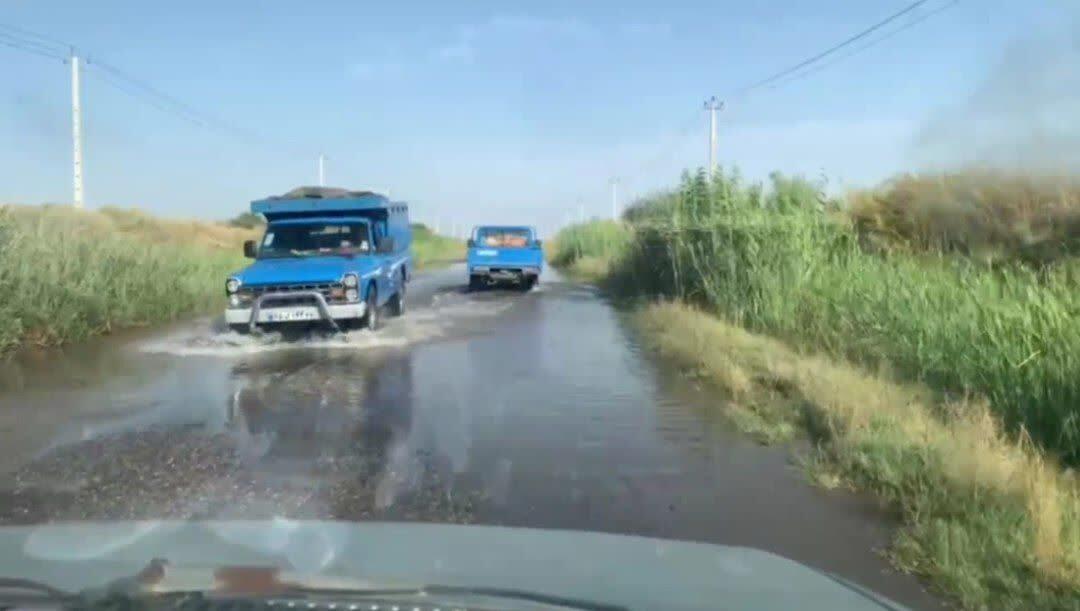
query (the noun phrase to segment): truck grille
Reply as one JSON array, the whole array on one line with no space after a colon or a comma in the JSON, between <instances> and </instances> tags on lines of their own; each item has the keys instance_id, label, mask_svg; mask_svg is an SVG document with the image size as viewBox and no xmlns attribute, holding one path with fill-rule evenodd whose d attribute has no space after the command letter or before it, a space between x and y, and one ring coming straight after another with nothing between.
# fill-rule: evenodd
<instances>
[{"instance_id":1,"label":"truck grille","mask_svg":"<svg viewBox=\"0 0 1080 611\"><path fill-rule=\"evenodd\" d=\"M240 292L254 299L266 293L278 293L298 291L317 291L321 293L328 303L341 300L340 298L331 296L331 292L336 289L341 293L343 286L339 281L334 283L291 284L269 285L262 285L242 287ZM263 308L283 307L301 305L314 305L314 300L309 297L292 297L267 300L264 304Z\"/></svg>"}]
</instances>

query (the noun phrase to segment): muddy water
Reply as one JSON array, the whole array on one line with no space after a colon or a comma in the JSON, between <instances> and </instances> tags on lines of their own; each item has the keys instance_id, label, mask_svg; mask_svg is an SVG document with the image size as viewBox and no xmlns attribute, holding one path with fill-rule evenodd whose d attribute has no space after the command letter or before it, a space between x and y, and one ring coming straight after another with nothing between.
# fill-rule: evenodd
<instances>
[{"instance_id":1,"label":"muddy water","mask_svg":"<svg viewBox=\"0 0 1080 611\"><path fill-rule=\"evenodd\" d=\"M415 520L597 530L748 546L768 550L844 577L919 609L937 606L913 579L891 572L879 552L890 536L885 518L867 501L806 486L787 449L757 447L724 428L720 400L690 385L643 354L619 315L591 289L550 278L532 293L492 292L471 295L461 291L462 269L419 277L410 295L409 312L376 335L361 330L346 337L248 338L225 332L208 320L161 332L114 338L62 354L21 358L0 368L0 469L0 522L29 523L50 519L217 518L274 517Z\"/></svg>"}]
</instances>

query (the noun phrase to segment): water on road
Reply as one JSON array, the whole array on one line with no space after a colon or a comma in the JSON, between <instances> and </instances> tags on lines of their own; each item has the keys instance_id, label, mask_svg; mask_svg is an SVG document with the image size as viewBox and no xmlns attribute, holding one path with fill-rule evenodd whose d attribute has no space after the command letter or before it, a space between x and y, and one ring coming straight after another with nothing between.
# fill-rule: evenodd
<instances>
[{"instance_id":1,"label":"water on road","mask_svg":"<svg viewBox=\"0 0 1080 611\"><path fill-rule=\"evenodd\" d=\"M721 400L687 382L642 352L620 315L592 289L551 277L529 294L496 291L471 294L463 290L464 271L459 268L418 277L410 292L408 313L374 335L362 330L345 336L245 337L226 332L209 320L160 332L119 336L60 353L25 355L0 367L0 523L33 523L48 520L167 518L187 519L296 517L353 520L413 520L593 530L747 546L767 550L841 576L919 609L938 606L913 578L893 573L879 552L888 542L889 526L880 511L863 499L809 487L792 461L790 449L759 447L724 428Z\"/></svg>"}]
</instances>

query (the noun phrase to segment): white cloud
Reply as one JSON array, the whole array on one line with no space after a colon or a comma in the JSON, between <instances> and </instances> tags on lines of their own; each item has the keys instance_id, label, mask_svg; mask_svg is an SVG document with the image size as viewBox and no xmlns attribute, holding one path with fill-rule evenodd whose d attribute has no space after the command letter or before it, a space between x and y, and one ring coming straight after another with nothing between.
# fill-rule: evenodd
<instances>
[{"instance_id":1,"label":"white cloud","mask_svg":"<svg viewBox=\"0 0 1080 611\"><path fill-rule=\"evenodd\" d=\"M623 34L629 36L641 36L664 37L670 35L672 30L670 24L665 23L641 22L632 22L619 26L619 31Z\"/></svg>"},{"instance_id":2,"label":"white cloud","mask_svg":"<svg viewBox=\"0 0 1080 611\"><path fill-rule=\"evenodd\" d=\"M355 62L348 66L348 74L354 78L365 80L395 74L401 71L403 67L402 63L391 61L361 61Z\"/></svg>"},{"instance_id":3,"label":"white cloud","mask_svg":"<svg viewBox=\"0 0 1080 611\"><path fill-rule=\"evenodd\" d=\"M438 48L434 51L434 57L442 61L466 63L471 63L474 58L475 50L472 42L464 36L458 40Z\"/></svg>"},{"instance_id":4,"label":"white cloud","mask_svg":"<svg viewBox=\"0 0 1080 611\"><path fill-rule=\"evenodd\" d=\"M546 18L530 16L493 16L479 27L479 33L545 36L543 37L556 36L576 38L585 38L595 35L599 29L592 25L574 18Z\"/></svg>"},{"instance_id":5,"label":"white cloud","mask_svg":"<svg viewBox=\"0 0 1080 611\"><path fill-rule=\"evenodd\" d=\"M603 27L573 17L555 18L524 15L494 15L478 22L459 26L450 39L422 54L420 61L431 61L445 63L471 64L484 53L497 53L512 45L556 39L574 42L582 42L615 36L646 37L662 37L671 34L669 24L648 22L631 22ZM358 62L349 69L352 76L359 78L370 78L399 71L405 66L399 62Z\"/></svg>"},{"instance_id":6,"label":"white cloud","mask_svg":"<svg viewBox=\"0 0 1080 611\"><path fill-rule=\"evenodd\" d=\"M456 61L470 64L479 54L481 47L502 48L509 44L517 44L524 40L549 39L563 39L580 42L615 36L650 37L662 37L670 34L672 28L667 23L633 22L607 27L603 27L575 18L554 18L520 15L494 15L480 22L460 26L454 39L435 50L431 56L442 61Z\"/></svg>"}]
</instances>

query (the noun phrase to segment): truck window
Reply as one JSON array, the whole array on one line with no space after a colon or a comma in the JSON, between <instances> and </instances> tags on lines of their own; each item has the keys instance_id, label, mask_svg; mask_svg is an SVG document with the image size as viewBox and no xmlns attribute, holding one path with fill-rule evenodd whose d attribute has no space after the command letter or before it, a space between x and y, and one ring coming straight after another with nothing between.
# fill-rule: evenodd
<instances>
[{"instance_id":1,"label":"truck window","mask_svg":"<svg viewBox=\"0 0 1080 611\"><path fill-rule=\"evenodd\" d=\"M368 224L360 222L327 223L321 222L309 224L273 224L269 226L263 239L259 254L259 259L324 255L350 255L370 252L371 245Z\"/></svg>"},{"instance_id":2,"label":"truck window","mask_svg":"<svg viewBox=\"0 0 1080 611\"><path fill-rule=\"evenodd\" d=\"M480 245L488 247L507 248L523 248L528 246L531 239L531 232L527 229L487 228L480 228L477 233L476 241Z\"/></svg>"}]
</instances>

